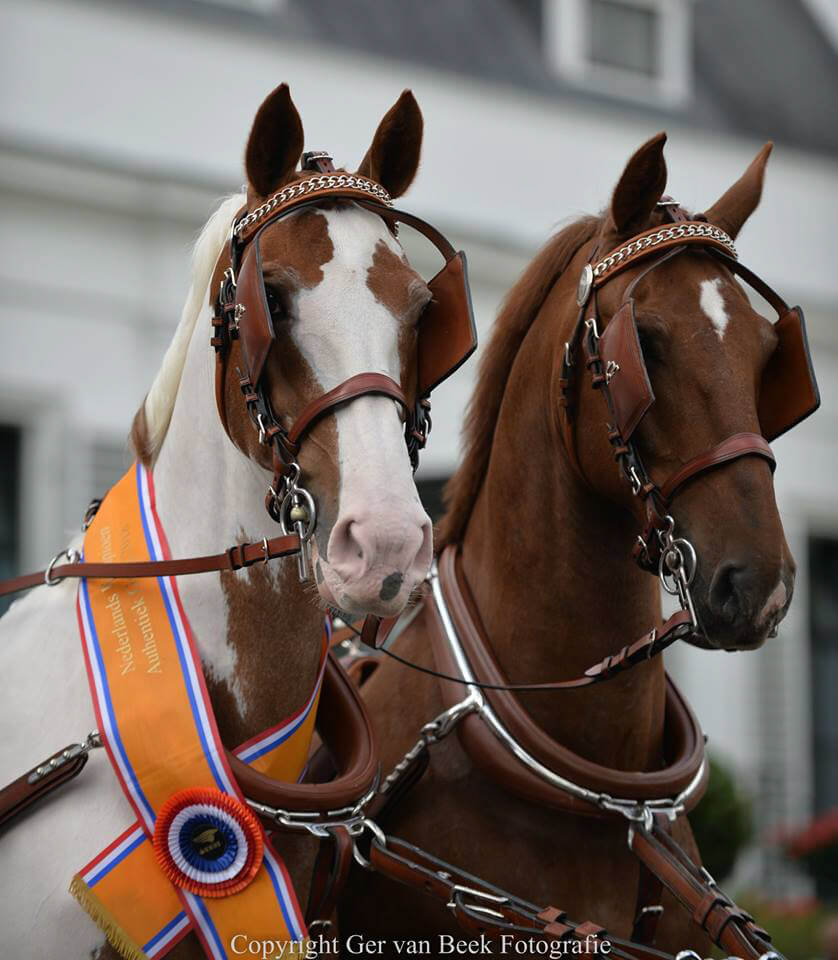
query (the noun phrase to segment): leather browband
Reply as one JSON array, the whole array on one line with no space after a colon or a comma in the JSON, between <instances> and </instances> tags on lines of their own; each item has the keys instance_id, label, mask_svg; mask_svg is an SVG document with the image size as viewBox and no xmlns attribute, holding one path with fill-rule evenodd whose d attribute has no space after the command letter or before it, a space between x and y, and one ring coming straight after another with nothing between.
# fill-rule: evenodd
<instances>
[{"instance_id":1,"label":"leather browband","mask_svg":"<svg viewBox=\"0 0 838 960\"><path fill-rule=\"evenodd\" d=\"M635 236L627 243L613 250L591 268L593 288L599 288L619 273L643 259L658 255L668 249L688 245L697 245L720 252L725 258L736 260L736 251L732 240L725 232L703 220L678 219L677 223L667 226L653 227Z\"/></svg>"}]
</instances>

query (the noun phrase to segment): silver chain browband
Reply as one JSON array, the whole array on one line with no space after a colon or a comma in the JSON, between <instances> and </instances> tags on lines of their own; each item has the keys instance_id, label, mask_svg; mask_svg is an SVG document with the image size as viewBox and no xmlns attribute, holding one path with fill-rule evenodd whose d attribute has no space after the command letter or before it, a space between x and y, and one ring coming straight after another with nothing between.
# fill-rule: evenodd
<instances>
[{"instance_id":1,"label":"silver chain browband","mask_svg":"<svg viewBox=\"0 0 838 960\"><path fill-rule=\"evenodd\" d=\"M281 205L305 195L345 188L360 190L385 205L390 206L392 202L390 195L380 184L357 174L331 174L317 176L292 184L275 194L258 207L243 217L234 227L233 232L237 238L254 223L264 218Z\"/></svg>"},{"instance_id":2,"label":"silver chain browband","mask_svg":"<svg viewBox=\"0 0 838 960\"><path fill-rule=\"evenodd\" d=\"M717 227L710 224L698 223L689 223L670 226L630 241L593 266L593 276L598 279L617 264L634 254L649 247L654 247L666 240L690 237L706 237L714 240L726 247L732 257L739 258L733 241L729 235Z\"/></svg>"}]
</instances>

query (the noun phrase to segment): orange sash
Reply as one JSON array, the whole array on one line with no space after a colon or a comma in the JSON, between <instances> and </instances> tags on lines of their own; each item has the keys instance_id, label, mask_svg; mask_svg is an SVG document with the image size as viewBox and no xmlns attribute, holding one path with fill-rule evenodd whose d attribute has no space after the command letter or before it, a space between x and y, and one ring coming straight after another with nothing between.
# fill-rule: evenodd
<instances>
[{"instance_id":1,"label":"orange sash","mask_svg":"<svg viewBox=\"0 0 838 960\"><path fill-rule=\"evenodd\" d=\"M289 876L232 776L216 726L192 634L173 578L81 581L76 605L91 691L100 731L118 780L137 815L137 821L74 877L71 890L125 958L161 957L191 929L196 932L207 956L219 960L235 956L230 944L237 935L302 945L307 933ZM109 493L84 537L86 561L168 560L168 546L155 509L152 475L138 462ZM329 638L325 636L318 680L306 705L286 721L237 748L239 758L276 779L297 781L308 755Z\"/></svg>"}]
</instances>

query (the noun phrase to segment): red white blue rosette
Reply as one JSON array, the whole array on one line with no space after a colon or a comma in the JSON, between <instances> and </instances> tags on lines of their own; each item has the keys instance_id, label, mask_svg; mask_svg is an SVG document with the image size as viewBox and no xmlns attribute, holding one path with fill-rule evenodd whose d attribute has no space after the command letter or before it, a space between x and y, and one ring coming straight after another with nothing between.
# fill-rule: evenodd
<instances>
[{"instance_id":1,"label":"red white blue rosette","mask_svg":"<svg viewBox=\"0 0 838 960\"><path fill-rule=\"evenodd\" d=\"M176 792L164 805L157 816L153 841L154 850L160 867L173 884L201 897L224 897L239 892L253 880L262 862L264 847L263 832L258 819L246 805L235 797L212 788L195 788Z\"/></svg>"}]
</instances>

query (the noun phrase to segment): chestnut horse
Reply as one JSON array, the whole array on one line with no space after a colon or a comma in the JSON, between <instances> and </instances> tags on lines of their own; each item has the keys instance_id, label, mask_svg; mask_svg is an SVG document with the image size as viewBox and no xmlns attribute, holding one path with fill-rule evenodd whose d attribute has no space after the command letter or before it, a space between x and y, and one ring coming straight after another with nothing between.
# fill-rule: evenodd
<instances>
[{"instance_id":1,"label":"chestnut horse","mask_svg":"<svg viewBox=\"0 0 838 960\"><path fill-rule=\"evenodd\" d=\"M337 603L356 614L396 614L428 570L432 554L430 522L418 498L399 410L389 397L366 395L336 409L313 425L299 451L301 474L318 507L313 559L318 586L301 584L293 559L233 572L178 578L180 595L196 639L221 737L231 749L298 710L308 699L319 666L325 607ZM176 334L133 426L132 437L137 455L153 470L158 510L175 558L216 553L233 543L273 537L279 529L265 512L265 492L271 480L271 458L246 412L236 372L243 364L237 339L225 369L226 429L216 411L210 321L234 217L244 204L251 211L286 184L316 175L297 168L304 146L302 123L285 84L269 95L256 114L246 151L247 195L228 198L208 222L195 246L190 290ZM416 368L416 322L431 293L408 263L390 227L380 216L353 203L331 201L268 224L261 238L264 276L276 337L264 370L271 404L289 423L315 398L360 372L377 371L413 390L404 373ZM71 876L134 820L132 812L101 750L76 782L37 806L3 836L0 893L4 955L77 958L112 956L102 934L67 893ZM74 611L77 581L66 580L48 590L44 585L14 604L0 622L0 671L5 679L0 715L0 782L5 783L96 727ZM423 122L416 100L407 90L383 119L358 172L397 197L409 187L418 166ZM314 849L282 838L277 840L304 902ZM173 957L202 955L192 934L174 948ZM92 345L91 372L99 359Z\"/></svg>"},{"instance_id":2,"label":"chestnut horse","mask_svg":"<svg viewBox=\"0 0 838 960\"><path fill-rule=\"evenodd\" d=\"M465 425L465 459L447 487L448 512L441 522L436 547L459 544L462 568L497 660L512 684L575 677L660 621L660 585L628 559L644 514L615 465L601 401L582 375L574 396L578 468L574 467L562 437L558 402L563 351L579 312L575 292L584 266L639 232L668 223L660 202L667 179L661 134L637 150L620 177L607 213L574 222L549 241L508 295L484 356ZM383 821L387 831L533 903L557 905L578 921L591 920L627 939L633 927L640 863L627 848L625 822L564 815L514 797L476 770L455 736L432 747L429 771ZM640 342L656 400L633 435L649 475L664 478L722 438L739 431L759 431L757 408L759 376L777 341L771 322L757 314L731 273L706 253L686 251L639 280L635 293ZM777 511L770 467L762 457L748 456L699 477L678 495L677 523L700 557L691 593L708 648L732 651L757 649L784 615L792 596L795 568ZM658 770L663 755L665 675L661 656L594 687L520 695L522 706L549 737L589 761L621 771ZM357 871L340 915L342 933L387 938L459 933L450 915L436 902L374 874ZM384 659L362 690L378 730L385 773L413 746L420 728L443 710L439 681ZM760 200L769 144L758 155L746 172L705 214L708 221L735 237ZM707 956L711 947L668 894L657 934L657 948L674 952L690 947ZM400 656L433 668L421 616L408 625L391 648ZM627 268L597 294L602 331L644 264ZM688 822L682 815L673 826L674 837L697 857Z\"/></svg>"}]
</instances>

